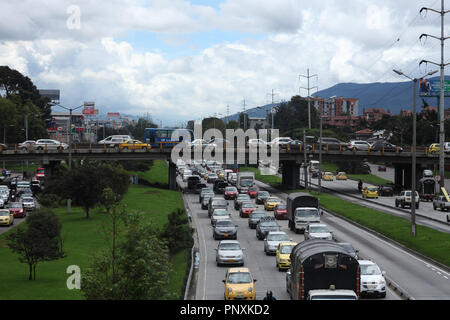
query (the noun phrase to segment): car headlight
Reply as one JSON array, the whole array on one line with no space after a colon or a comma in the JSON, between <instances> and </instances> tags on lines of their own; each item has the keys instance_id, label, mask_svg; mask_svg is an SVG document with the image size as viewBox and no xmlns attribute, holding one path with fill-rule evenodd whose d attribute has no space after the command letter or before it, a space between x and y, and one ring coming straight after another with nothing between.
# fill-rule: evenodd
<instances>
[{"instance_id":1,"label":"car headlight","mask_svg":"<svg viewBox=\"0 0 450 320\"><path fill-rule=\"evenodd\" d=\"M280 259L280 262L285 263L288 261L285 259Z\"/></svg>"},{"instance_id":2,"label":"car headlight","mask_svg":"<svg viewBox=\"0 0 450 320\"><path fill-rule=\"evenodd\" d=\"M253 290L252 286L251 288L250 286L248 289L249 292L252 292Z\"/></svg>"},{"instance_id":3,"label":"car headlight","mask_svg":"<svg viewBox=\"0 0 450 320\"><path fill-rule=\"evenodd\" d=\"M381 279L379 282L379 285L385 285L386 284L385 279Z\"/></svg>"},{"instance_id":4,"label":"car headlight","mask_svg":"<svg viewBox=\"0 0 450 320\"><path fill-rule=\"evenodd\" d=\"M228 293L232 293L232 288L230 286L228 289Z\"/></svg>"}]
</instances>

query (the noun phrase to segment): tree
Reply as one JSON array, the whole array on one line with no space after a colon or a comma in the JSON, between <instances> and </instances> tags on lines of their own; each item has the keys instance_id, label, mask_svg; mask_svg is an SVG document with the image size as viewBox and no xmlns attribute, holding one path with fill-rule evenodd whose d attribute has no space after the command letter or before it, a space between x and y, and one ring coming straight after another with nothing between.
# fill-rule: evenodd
<instances>
[{"instance_id":1,"label":"tree","mask_svg":"<svg viewBox=\"0 0 450 320\"><path fill-rule=\"evenodd\" d=\"M151 224L145 224L141 215L124 213L122 219L124 228L122 236L118 240L114 254L111 249L101 251L94 256L89 268L82 275L82 291L87 299L104 300L142 300L140 299L151 300L171 298L167 290L170 272L169 265L169 252L165 243L159 239L159 231Z\"/></svg>"},{"instance_id":2,"label":"tree","mask_svg":"<svg viewBox=\"0 0 450 320\"><path fill-rule=\"evenodd\" d=\"M6 237L8 247L14 252L20 254L19 261L28 264L29 268L29 280L36 280L36 267L39 262L56 260L64 257L63 246L61 235L62 226L57 216L51 211L47 209L41 209L30 214L27 219L25 228L17 228Z\"/></svg>"},{"instance_id":3,"label":"tree","mask_svg":"<svg viewBox=\"0 0 450 320\"><path fill-rule=\"evenodd\" d=\"M17 70L11 69L7 66L0 66L0 88L3 88L6 98L10 99L14 96L20 97L20 104L25 104L29 101L34 105L38 107L40 111L41 119L44 120L50 117L51 113L51 106L49 105L50 99L41 96L38 90L29 77L24 76L19 72Z\"/></svg>"},{"instance_id":4,"label":"tree","mask_svg":"<svg viewBox=\"0 0 450 320\"><path fill-rule=\"evenodd\" d=\"M209 117L211 118L206 118L202 120L202 129L204 134L208 129L216 129L222 132L222 134L225 134L226 126L224 122L220 119L215 117Z\"/></svg>"},{"instance_id":5,"label":"tree","mask_svg":"<svg viewBox=\"0 0 450 320\"><path fill-rule=\"evenodd\" d=\"M187 216L185 210L177 209L168 216L168 223L165 225L161 234L162 237L167 240L169 249L172 255L186 248L192 247L192 230L189 225Z\"/></svg>"},{"instance_id":6,"label":"tree","mask_svg":"<svg viewBox=\"0 0 450 320\"><path fill-rule=\"evenodd\" d=\"M139 118L135 126L129 126L129 131L134 138L138 140L144 141L144 137L145 129L148 128L157 128L157 125L151 121L148 120L143 118Z\"/></svg>"},{"instance_id":7,"label":"tree","mask_svg":"<svg viewBox=\"0 0 450 320\"><path fill-rule=\"evenodd\" d=\"M57 179L53 181L50 190L62 198L74 200L74 204L82 206L86 214L88 220L90 210L101 202L104 189L109 187L120 200L128 189L129 183L129 174L121 168L114 167L109 164L101 164L89 163L86 159L83 166L73 168L65 172Z\"/></svg>"}]
</instances>

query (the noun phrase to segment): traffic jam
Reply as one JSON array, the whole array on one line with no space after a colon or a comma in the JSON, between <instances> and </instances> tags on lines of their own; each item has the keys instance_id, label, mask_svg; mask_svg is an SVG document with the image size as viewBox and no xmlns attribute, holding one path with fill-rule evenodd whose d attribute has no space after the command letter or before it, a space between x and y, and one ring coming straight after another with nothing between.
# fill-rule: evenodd
<instances>
[{"instance_id":1,"label":"traffic jam","mask_svg":"<svg viewBox=\"0 0 450 320\"><path fill-rule=\"evenodd\" d=\"M195 162L185 163L180 161L177 165L180 186L185 194L189 194L195 208L200 208L196 219L210 219L211 234L204 235L215 241L215 263L218 272L223 272L222 284L216 283L214 287L220 289L220 297L226 300L292 299L309 300L356 300L362 298L385 298L387 289L384 273L374 261L358 258L358 251L349 243L337 242L330 227L321 221L322 212L318 199L307 193L295 193L289 194L286 201L256 185L255 174L251 172L227 169L225 165L212 161ZM266 259L270 259L273 271L282 274L283 283L276 286L286 288L282 296L275 297L273 289L269 287L257 290L257 279L247 258L255 248L260 248Z\"/></svg>"}]
</instances>

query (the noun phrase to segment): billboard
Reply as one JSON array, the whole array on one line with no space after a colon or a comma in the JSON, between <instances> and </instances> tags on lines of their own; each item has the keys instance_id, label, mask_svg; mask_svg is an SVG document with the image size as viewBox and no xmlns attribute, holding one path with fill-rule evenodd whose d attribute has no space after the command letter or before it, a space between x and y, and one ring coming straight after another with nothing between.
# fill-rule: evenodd
<instances>
[{"instance_id":1,"label":"billboard","mask_svg":"<svg viewBox=\"0 0 450 320\"><path fill-rule=\"evenodd\" d=\"M108 112L107 115L109 117L120 117L120 113L116 112Z\"/></svg>"},{"instance_id":2,"label":"billboard","mask_svg":"<svg viewBox=\"0 0 450 320\"><path fill-rule=\"evenodd\" d=\"M420 96L425 97L439 97L440 95L441 89L441 85L440 80L436 80L420 79L419 82L419 92ZM450 80L445 80L444 83L444 96L449 97L450 97Z\"/></svg>"}]
</instances>

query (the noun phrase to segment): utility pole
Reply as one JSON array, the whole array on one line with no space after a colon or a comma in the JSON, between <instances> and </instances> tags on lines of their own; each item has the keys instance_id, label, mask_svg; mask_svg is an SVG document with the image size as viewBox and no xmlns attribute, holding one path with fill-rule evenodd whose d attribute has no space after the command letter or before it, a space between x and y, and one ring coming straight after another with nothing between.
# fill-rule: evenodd
<instances>
[{"instance_id":1,"label":"utility pole","mask_svg":"<svg viewBox=\"0 0 450 320\"><path fill-rule=\"evenodd\" d=\"M416 121L417 115L416 109L417 99L417 86L418 78L412 78L409 76L398 70L393 70L396 74L404 76L412 80L414 86L413 95L413 140L412 144L413 148L412 153L412 170L411 174L412 178L411 199L411 232L412 236L416 236L416 201L415 197L416 191L416 149L417 133L416 126L417 119ZM430 76L437 72L437 70L429 72L424 76L419 79L423 79L426 76Z\"/></svg>"},{"instance_id":2,"label":"utility pole","mask_svg":"<svg viewBox=\"0 0 450 320\"><path fill-rule=\"evenodd\" d=\"M310 102L311 104L310 94L310 90L316 88L314 89L318 90L318 87L317 86L313 87L310 87L310 79L314 77L318 77L318 75L317 74L313 75L310 75L309 69L307 69L307 75L301 75L298 77L302 77L307 79L308 86L306 87L308 88L301 87L299 87L308 91L308 128L311 129L311 109Z\"/></svg>"},{"instance_id":3,"label":"utility pole","mask_svg":"<svg viewBox=\"0 0 450 320\"><path fill-rule=\"evenodd\" d=\"M307 152L306 135L306 131L307 130L303 129L303 145L304 161L304 180L305 190L308 190L308 177L307 160Z\"/></svg>"},{"instance_id":4,"label":"utility pole","mask_svg":"<svg viewBox=\"0 0 450 320\"><path fill-rule=\"evenodd\" d=\"M320 115L320 132L319 151L319 164L318 189L318 193L320 196L321 192L321 188L322 172L322 120L322 115Z\"/></svg>"},{"instance_id":5,"label":"utility pole","mask_svg":"<svg viewBox=\"0 0 450 320\"><path fill-rule=\"evenodd\" d=\"M444 63L444 41L450 38L450 37L444 37L444 17L449 11L445 11L444 6L444 0L441 0L441 9L440 11L430 8L425 7L421 8L420 13L424 11L431 11L437 13L441 15L441 36L439 37L427 34L423 34L418 38L421 39L424 37L430 37L439 40L441 43L441 62L437 63L425 60L422 60L419 65L423 63L428 63L436 65L440 67L440 86L439 109L439 140L440 144L439 163L440 183L440 187L443 188L445 187L445 156L444 152L445 134L445 115L444 111L445 105L444 101L445 97L444 86L444 72L445 66L450 65Z\"/></svg>"},{"instance_id":6,"label":"utility pole","mask_svg":"<svg viewBox=\"0 0 450 320\"><path fill-rule=\"evenodd\" d=\"M243 104L243 119L244 125L243 123L244 129L244 133L246 130L246 104L245 99L244 97Z\"/></svg>"}]
</instances>

